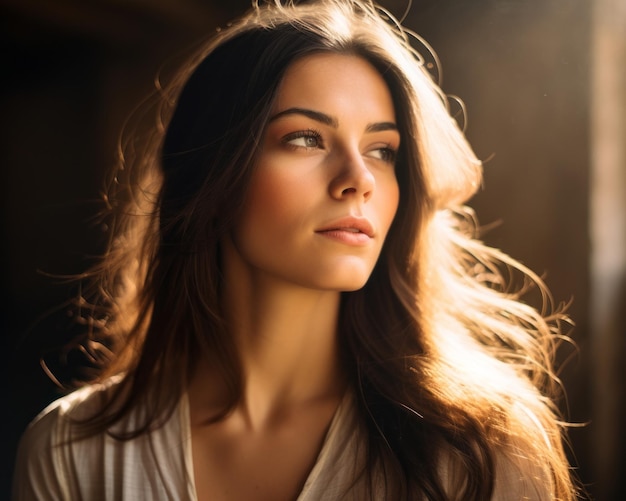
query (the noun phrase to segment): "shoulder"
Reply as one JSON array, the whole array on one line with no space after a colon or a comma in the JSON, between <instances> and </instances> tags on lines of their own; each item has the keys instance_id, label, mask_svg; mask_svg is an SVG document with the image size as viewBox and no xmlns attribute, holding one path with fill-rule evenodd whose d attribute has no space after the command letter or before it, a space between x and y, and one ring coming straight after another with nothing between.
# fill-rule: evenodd
<instances>
[{"instance_id":1,"label":"shoulder","mask_svg":"<svg viewBox=\"0 0 626 501\"><path fill-rule=\"evenodd\" d=\"M84 420L98 413L111 394L122 379L116 376L104 382L83 387L55 400L39 413L28 426L21 439L21 443L41 443L41 437L57 434L63 432L65 427L76 421Z\"/></svg>"},{"instance_id":2,"label":"shoulder","mask_svg":"<svg viewBox=\"0 0 626 501\"><path fill-rule=\"evenodd\" d=\"M495 457L496 465L494 499L511 500L523 499L534 500L548 500L554 498L555 487L554 483L555 473L555 450L561 447L559 430L555 422L551 422L553 430L547 427L550 423L541 420L537 414L530 408L517 402L513 407L512 413L514 417L514 421L511 426L506 440L497 447Z\"/></svg>"},{"instance_id":3,"label":"shoulder","mask_svg":"<svg viewBox=\"0 0 626 501\"><path fill-rule=\"evenodd\" d=\"M21 445L26 446L39 446L44 442L43 438L58 435L67 424L78 420L85 419L97 413L119 381L119 378L113 378L103 383L90 385L84 387L55 400L39 413L27 427L21 439Z\"/></svg>"},{"instance_id":4,"label":"shoulder","mask_svg":"<svg viewBox=\"0 0 626 501\"><path fill-rule=\"evenodd\" d=\"M550 440L551 431L546 429L539 418L528 408L516 402L510 410L510 419L505 429L501 429L490 438L490 450L493 461L493 471L494 489L491 499L495 501L546 501L555 499L554 468L554 444ZM448 493L454 497L454 493L461 492L466 481L465 470L462 462L457 455L443 451L440 469Z\"/></svg>"},{"instance_id":5,"label":"shoulder","mask_svg":"<svg viewBox=\"0 0 626 501\"><path fill-rule=\"evenodd\" d=\"M67 487L62 470L63 443L72 437L72 420L87 416L89 413L96 412L101 393L108 392L113 381L107 384L87 386L58 399L45 408L28 426L21 437L16 455L13 485L13 499L61 499L68 497Z\"/></svg>"},{"instance_id":6,"label":"shoulder","mask_svg":"<svg viewBox=\"0 0 626 501\"><path fill-rule=\"evenodd\" d=\"M500 501L517 501L521 499L532 501L546 501L554 498L550 469L537 461L525 451L519 449L507 447L507 448L497 451L496 456L494 493L492 499Z\"/></svg>"},{"instance_id":7,"label":"shoulder","mask_svg":"<svg viewBox=\"0 0 626 501\"><path fill-rule=\"evenodd\" d=\"M175 499L180 493L189 491L190 480L188 428L181 414L186 407L179 404L177 409L162 426L131 439L116 439L135 431L145 409L138 405L106 431L86 435L79 422L101 413L103 405L116 395L116 391L125 391L119 385L120 377L102 383L85 387L55 401L33 420L22 437L18 451L14 481L14 500L41 499L97 499L116 500L129 499L138 500Z\"/></svg>"},{"instance_id":8,"label":"shoulder","mask_svg":"<svg viewBox=\"0 0 626 501\"><path fill-rule=\"evenodd\" d=\"M492 472L494 483L494 489L490 500L495 501L546 501L554 499L551 479L547 468L538 462L525 450L510 443L496 446L492 450L494 463ZM451 499L458 499L458 493L463 492L467 481L465 467L460 459L454 454L444 452L441 457L440 470L446 492L450 495Z\"/></svg>"}]
</instances>

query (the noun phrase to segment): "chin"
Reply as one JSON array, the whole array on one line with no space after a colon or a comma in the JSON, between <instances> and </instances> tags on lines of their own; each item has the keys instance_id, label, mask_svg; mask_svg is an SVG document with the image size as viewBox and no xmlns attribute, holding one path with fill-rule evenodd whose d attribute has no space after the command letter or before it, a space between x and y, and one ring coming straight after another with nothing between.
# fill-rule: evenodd
<instances>
[{"instance_id":1,"label":"chin","mask_svg":"<svg viewBox=\"0 0 626 501\"><path fill-rule=\"evenodd\" d=\"M365 285L365 283L357 287L352 287L340 289L340 292L344 292L348 293L351 292L355 292L362 289Z\"/></svg>"},{"instance_id":2,"label":"chin","mask_svg":"<svg viewBox=\"0 0 626 501\"><path fill-rule=\"evenodd\" d=\"M322 291L351 292L359 290L363 288L369 280L373 270L373 266L368 262L344 261L340 263L335 262L330 265L304 267L305 272L301 269L293 275L291 281L307 288L314 289ZM289 279L286 275L282 277Z\"/></svg>"},{"instance_id":3,"label":"chin","mask_svg":"<svg viewBox=\"0 0 626 501\"><path fill-rule=\"evenodd\" d=\"M335 290L341 292L353 292L362 289L366 284L369 278L369 276L362 279L358 280L353 277L351 279L343 280L334 280L335 284L328 284L330 285L329 289Z\"/></svg>"},{"instance_id":4,"label":"chin","mask_svg":"<svg viewBox=\"0 0 626 501\"><path fill-rule=\"evenodd\" d=\"M351 292L356 291L361 289L366 285L368 276L367 278L361 281L355 282L357 281L351 281L351 282L347 284L342 288L342 292Z\"/></svg>"}]
</instances>

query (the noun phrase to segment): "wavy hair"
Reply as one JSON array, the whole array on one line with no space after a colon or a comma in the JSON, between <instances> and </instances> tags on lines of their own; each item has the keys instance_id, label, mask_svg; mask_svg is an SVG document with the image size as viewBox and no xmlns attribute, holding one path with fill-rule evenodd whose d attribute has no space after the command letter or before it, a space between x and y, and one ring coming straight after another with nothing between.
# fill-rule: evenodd
<instances>
[{"instance_id":1,"label":"wavy hair","mask_svg":"<svg viewBox=\"0 0 626 501\"><path fill-rule=\"evenodd\" d=\"M556 499L571 500L575 495L563 447L562 427L554 400L558 386L552 363L565 316L552 308L550 296L540 278L514 260L478 240L478 226L466 203L481 186L482 167L449 111L446 99L413 44L414 36L384 10L368 0L323 0L303 3L274 1L254 8L206 42L158 94L157 120L146 137L127 140L108 202L115 217L114 236L102 261L91 273L95 329L106 360L97 380L123 373L123 380L103 412L84 423L88 433L103 432L140 404L147 412L130 439L161 425L173 411L201 358L216 367L231 398L218 419L226 415L241 398L241 379L233 345L220 305L220 239L228 232L244 200L257 152L282 75L295 60L321 51L362 56L380 72L392 94L402 140L396 168L400 190L399 208L374 271L362 290L343 293L339 317L339 335L367 440L368 474L381 467L388 499L481 500L491 498L499 450L525 455L536 467ZM536 310L521 300L531 283L542 294L546 311ZM452 491L439 466L446 460L458 474ZM511 286L519 276L521 285Z\"/></svg>"}]
</instances>

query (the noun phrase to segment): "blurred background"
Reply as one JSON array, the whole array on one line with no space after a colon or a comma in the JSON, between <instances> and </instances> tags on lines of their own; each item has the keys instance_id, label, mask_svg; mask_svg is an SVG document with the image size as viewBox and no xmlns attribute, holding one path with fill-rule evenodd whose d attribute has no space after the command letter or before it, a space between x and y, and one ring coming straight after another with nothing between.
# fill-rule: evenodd
<instances>
[{"instance_id":1,"label":"blurred background","mask_svg":"<svg viewBox=\"0 0 626 501\"><path fill-rule=\"evenodd\" d=\"M626 359L626 331L622 317L626 302L626 2L619 0L414 0L403 23L430 42L441 60L443 91L461 97L468 109L467 135L485 166L485 189L471 201L481 222L491 228L483 238L543 275L558 302L571 302L570 313L576 325L571 334L578 346L559 355L566 364L561 374L569 399L560 403L570 421L588 425L571 429L572 460L594 500L626 500ZM59 393L41 369L38 358L68 339L75 329L61 306L77 292L72 285L46 275L81 273L102 251L107 238L106 228L97 218L108 173L114 164L120 130L132 110L154 87L154 78L162 65L178 62L182 51L249 7L249 0L0 0L2 75L0 82L0 218L1 328L5 411L2 442L0 499L8 498L16 441L28 422ZM387 0L380 2L399 18L406 12L409 0Z\"/></svg>"}]
</instances>

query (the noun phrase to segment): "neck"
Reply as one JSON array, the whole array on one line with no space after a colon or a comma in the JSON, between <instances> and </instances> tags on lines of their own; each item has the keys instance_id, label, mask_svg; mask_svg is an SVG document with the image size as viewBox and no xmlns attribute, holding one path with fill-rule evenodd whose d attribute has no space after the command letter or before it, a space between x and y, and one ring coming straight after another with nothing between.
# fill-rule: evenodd
<instances>
[{"instance_id":1,"label":"neck","mask_svg":"<svg viewBox=\"0 0 626 501\"><path fill-rule=\"evenodd\" d=\"M222 292L223 310L237 350L243 384L243 393L237 409L252 428L272 421L295 406L304 406L341 398L345 385L345 378L341 369L337 330L340 293L336 291L322 291L301 287L251 269L235 257L228 258L224 264L224 288Z\"/></svg>"}]
</instances>

